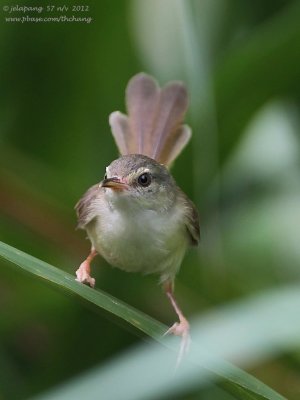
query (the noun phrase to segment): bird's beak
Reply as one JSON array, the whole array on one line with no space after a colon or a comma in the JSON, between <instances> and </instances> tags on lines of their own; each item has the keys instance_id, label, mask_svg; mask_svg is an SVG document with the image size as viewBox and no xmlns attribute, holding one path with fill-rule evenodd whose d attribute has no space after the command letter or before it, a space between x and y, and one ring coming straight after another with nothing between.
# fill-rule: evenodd
<instances>
[{"instance_id":1,"label":"bird's beak","mask_svg":"<svg viewBox=\"0 0 300 400\"><path fill-rule=\"evenodd\" d=\"M108 178L103 180L101 184L101 187L110 188L116 190L122 190L127 189L127 185L118 178L116 177L111 177L113 178Z\"/></svg>"}]
</instances>

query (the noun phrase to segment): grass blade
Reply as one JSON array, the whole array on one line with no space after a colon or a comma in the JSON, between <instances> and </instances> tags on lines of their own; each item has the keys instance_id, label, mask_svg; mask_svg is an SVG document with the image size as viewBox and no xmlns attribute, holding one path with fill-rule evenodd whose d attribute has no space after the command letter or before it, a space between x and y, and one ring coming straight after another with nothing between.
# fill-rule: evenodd
<instances>
[{"instance_id":1,"label":"grass blade","mask_svg":"<svg viewBox=\"0 0 300 400\"><path fill-rule=\"evenodd\" d=\"M51 265L12 247L0 241L0 257L18 266L24 270L36 276L60 287L79 296L101 308L123 319L162 344L166 345L172 350L177 350L173 340L167 340L161 337L166 328L165 326L150 317L104 292L99 290L92 289L75 281L73 276ZM193 369L187 369L189 375L181 374L181 379L176 379L178 385L182 379L195 379L195 375L191 374L194 369L198 378L199 370L203 371L205 376L220 382L220 386L232 394L238 399L256 399L283 400L283 397L247 373L220 359L215 359L204 354L200 358L194 357L191 358L192 363L185 363L193 365ZM120 363L120 368L124 367L128 371L128 363L126 359L124 364ZM65 399L57 393L56 392L54 399ZM154 354L151 348L150 354L152 358ZM99 382L99 377L97 377L95 382ZM87 395L86 398L92 398ZM169 375L166 380L170 379Z\"/></svg>"}]
</instances>

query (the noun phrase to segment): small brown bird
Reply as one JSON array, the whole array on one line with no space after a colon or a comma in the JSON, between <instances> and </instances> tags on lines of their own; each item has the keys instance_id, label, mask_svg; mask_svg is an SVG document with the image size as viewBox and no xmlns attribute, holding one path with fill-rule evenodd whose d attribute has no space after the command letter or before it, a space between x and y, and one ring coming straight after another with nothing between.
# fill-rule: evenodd
<instances>
[{"instance_id":1,"label":"small brown bird","mask_svg":"<svg viewBox=\"0 0 300 400\"><path fill-rule=\"evenodd\" d=\"M197 245L200 237L199 218L195 206L176 184L168 169L172 163L188 142L191 136L191 129L182 123L188 104L188 98L185 86L180 82L170 82L161 89L153 78L141 72L129 81L126 91L127 116L117 111L110 114L109 121L113 135L121 155L108 166L103 180L89 189L76 205L79 227L85 229L91 242L91 252L76 272L77 280L94 287L95 279L90 276L90 263L98 253L111 265L129 272L156 273L160 275L160 281L179 319L167 332L182 336L180 358L187 349L189 341L189 324L179 307L174 296L174 280L189 245Z\"/></svg>"}]
</instances>

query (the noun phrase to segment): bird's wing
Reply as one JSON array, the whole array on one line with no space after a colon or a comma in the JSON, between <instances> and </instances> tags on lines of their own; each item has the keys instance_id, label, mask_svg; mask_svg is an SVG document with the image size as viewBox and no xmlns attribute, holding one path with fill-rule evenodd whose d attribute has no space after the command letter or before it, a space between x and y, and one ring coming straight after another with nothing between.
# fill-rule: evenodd
<instances>
[{"instance_id":1,"label":"bird's wing","mask_svg":"<svg viewBox=\"0 0 300 400\"><path fill-rule=\"evenodd\" d=\"M96 184L89 188L86 192L77 203L75 206L76 214L77 212L78 222L78 228L83 228L90 222L94 219L97 214L94 205L95 200L99 194L99 190L101 189L98 184Z\"/></svg>"},{"instance_id":2,"label":"bird's wing","mask_svg":"<svg viewBox=\"0 0 300 400\"><path fill-rule=\"evenodd\" d=\"M196 246L199 244L200 238L200 224L199 215L197 210L194 204L185 194L186 193L181 192L183 203L185 207L185 222L186 228L189 234L190 242L191 245Z\"/></svg>"}]
</instances>

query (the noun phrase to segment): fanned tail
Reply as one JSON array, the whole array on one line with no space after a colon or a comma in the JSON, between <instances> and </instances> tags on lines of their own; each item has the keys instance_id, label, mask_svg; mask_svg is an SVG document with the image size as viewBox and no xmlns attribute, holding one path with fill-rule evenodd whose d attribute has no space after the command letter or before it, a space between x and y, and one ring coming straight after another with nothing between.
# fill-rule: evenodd
<instances>
[{"instance_id":1,"label":"fanned tail","mask_svg":"<svg viewBox=\"0 0 300 400\"><path fill-rule=\"evenodd\" d=\"M186 125L181 125L188 105L188 97L186 89L183 83L175 81L169 83L161 89L152 77L144 73L139 73L132 78L129 82L126 89L126 103L128 116L117 111L112 113L109 118L109 122L111 127L114 138L121 155L132 154L141 154L146 155L168 166L172 163L186 145L191 137L191 129Z\"/></svg>"}]
</instances>

